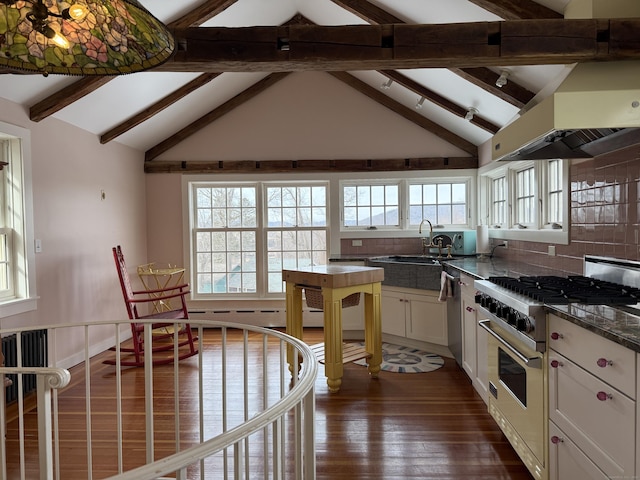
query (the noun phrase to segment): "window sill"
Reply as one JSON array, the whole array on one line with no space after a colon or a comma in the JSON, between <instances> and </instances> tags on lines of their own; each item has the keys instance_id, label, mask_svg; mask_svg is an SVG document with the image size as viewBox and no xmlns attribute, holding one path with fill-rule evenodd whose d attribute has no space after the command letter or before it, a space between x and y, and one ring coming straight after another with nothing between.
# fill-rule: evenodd
<instances>
[{"instance_id":1,"label":"window sill","mask_svg":"<svg viewBox=\"0 0 640 480\"><path fill-rule=\"evenodd\" d=\"M37 305L38 297L31 297L33 298L19 299L13 299L2 302L0 302L0 318L10 317L11 316L37 310Z\"/></svg>"},{"instance_id":2,"label":"window sill","mask_svg":"<svg viewBox=\"0 0 640 480\"><path fill-rule=\"evenodd\" d=\"M569 235L568 231L562 230L554 230L550 229L546 230L520 229L489 229L489 237L504 240L514 240L551 243L569 245Z\"/></svg>"}]
</instances>

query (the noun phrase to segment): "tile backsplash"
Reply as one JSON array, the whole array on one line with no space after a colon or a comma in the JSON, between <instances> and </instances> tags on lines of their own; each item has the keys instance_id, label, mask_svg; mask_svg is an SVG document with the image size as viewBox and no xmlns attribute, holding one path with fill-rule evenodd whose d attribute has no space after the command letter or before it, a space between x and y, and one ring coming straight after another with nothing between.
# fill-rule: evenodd
<instances>
[{"instance_id":1,"label":"tile backsplash","mask_svg":"<svg viewBox=\"0 0 640 480\"><path fill-rule=\"evenodd\" d=\"M639 239L640 201L640 145L592 159L572 162L570 169L570 245L555 245L555 256L549 255L549 243L509 240L509 249L497 248L493 255L552 269L560 275L583 274L583 255L597 255L639 261L640 257ZM415 254L421 252L421 238L363 238L356 241L352 239L341 239L341 254L376 255L399 254ZM491 240L492 245L502 242Z\"/></svg>"},{"instance_id":2,"label":"tile backsplash","mask_svg":"<svg viewBox=\"0 0 640 480\"><path fill-rule=\"evenodd\" d=\"M549 256L547 243L520 241L509 241L509 249L496 249L495 255L516 259L532 264L549 267L567 274L583 274L583 255L595 255L640 261L640 251L638 245L640 210L640 147L636 146L588 160L573 161L570 168L570 245L556 245L556 256Z\"/></svg>"}]
</instances>

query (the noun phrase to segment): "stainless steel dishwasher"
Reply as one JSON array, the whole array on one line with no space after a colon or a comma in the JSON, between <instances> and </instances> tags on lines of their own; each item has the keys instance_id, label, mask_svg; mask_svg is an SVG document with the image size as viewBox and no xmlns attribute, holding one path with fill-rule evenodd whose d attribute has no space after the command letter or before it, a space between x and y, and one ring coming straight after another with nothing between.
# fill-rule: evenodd
<instances>
[{"instance_id":1,"label":"stainless steel dishwasher","mask_svg":"<svg viewBox=\"0 0 640 480\"><path fill-rule=\"evenodd\" d=\"M461 307L460 284L459 286L460 272L456 269L444 264L444 271L453 277L453 281L451 282L452 296L447 298L447 317L448 339L448 347L455 359L458 365L462 367L462 328Z\"/></svg>"}]
</instances>

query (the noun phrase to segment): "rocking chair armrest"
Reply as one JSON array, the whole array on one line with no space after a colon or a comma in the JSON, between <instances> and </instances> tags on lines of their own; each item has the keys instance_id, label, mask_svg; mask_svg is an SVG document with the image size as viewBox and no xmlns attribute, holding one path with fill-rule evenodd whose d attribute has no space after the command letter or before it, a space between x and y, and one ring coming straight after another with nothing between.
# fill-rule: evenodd
<instances>
[{"instance_id":1,"label":"rocking chair armrest","mask_svg":"<svg viewBox=\"0 0 640 480\"><path fill-rule=\"evenodd\" d=\"M183 291L172 294L155 296L156 297L136 298L132 298L128 299L128 302L133 303L141 303L156 302L160 300L164 300L179 297L183 297L191 291ZM147 292L141 292L144 293L149 293Z\"/></svg>"},{"instance_id":2,"label":"rocking chair armrest","mask_svg":"<svg viewBox=\"0 0 640 480\"><path fill-rule=\"evenodd\" d=\"M152 293L157 293L168 292L176 290L180 290L180 292L189 293L189 289L185 291L182 289L190 287L188 284L183 284L179 285L174 286L155 289L151 289L139 291L133 291L132 293L135 295L147 294Z\"/></svg>"}]
</instances>

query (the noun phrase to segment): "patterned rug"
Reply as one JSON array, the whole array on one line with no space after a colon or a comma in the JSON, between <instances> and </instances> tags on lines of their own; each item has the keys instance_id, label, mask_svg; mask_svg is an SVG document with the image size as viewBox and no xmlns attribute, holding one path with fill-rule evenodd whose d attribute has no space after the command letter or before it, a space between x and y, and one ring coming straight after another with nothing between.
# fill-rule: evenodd
<instances>
[{"instance_id":1,"label":"patterned rug","mask_svg":"<svg viewBox=\"0 0 640 480\"><path fill-rule=\"evenodd\" d=\"M421 373L430 372L441 368L444 364L443 358L438 355L412 348L393 344L383 343L383 359L380 370L399 373ZM367 366L366 358L352 362L358 365ZM364 342L357 342L356 345L364 345Z\"/></svg>"}]
</instances>

